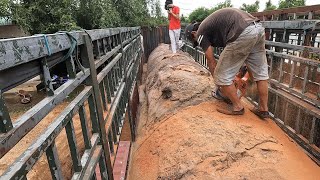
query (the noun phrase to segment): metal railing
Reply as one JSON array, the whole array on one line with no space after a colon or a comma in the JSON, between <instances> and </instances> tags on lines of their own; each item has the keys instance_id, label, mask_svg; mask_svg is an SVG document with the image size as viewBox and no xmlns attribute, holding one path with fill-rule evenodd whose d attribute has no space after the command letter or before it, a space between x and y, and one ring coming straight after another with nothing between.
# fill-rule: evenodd
<instances>
[{"instance_id":1,"label":"metal railing","mask_svg":"<svg viewBox=\"0 0 320 180\"><path fill-rule=\"evenodd\" d=\"M252 13L251 14L256 17L263 21L267 21L272 20L272 21L279 20L287 20L306 19L316 19L320 17L320 5L313 5L311 6L306 6L298 7L283 9L272 10L260 12Z\"/></svg>"},{"instance_id":2,"label":"metal railing","mask_svg":"<svg viewBox=\"0 0 320 180\"><path fill-rule=\"evenodd\" d=\"M132 116L131 107L129 106L139 73L142 56L142 45L139 26L133 28L117 28L72 32L63 32L55 34L34 36L22 38L0 40L1 49L0 54L0 86L2 92L0 90L0 154L1 158L7 153L25 136L50 112L79 86L85 84L84 88L60 114L31 144L0 177L0 179L27 179L27 175L40 157L46 154L53 179L63 179L61 165L55 143L57 136L65 129L72 159L73 172L72 179L89 179L96 178L95 170L98 163L102 179L113 179L113 163L110 157L117 151L115 146L119 141L119 137L121 133L125 114L128 114L132 138L135 138L135 123ZM6 105L2 93L28 80L40 74L46 87L47 96L41 101L25 113L14 122L12 122ZM50 69L62 61L66 61L66 68L70 79L58 89L54 90L51 82ZM78 144L73 123L73 119L76 114L80 116L81 126L85 147L84 154L80 157ZM90 119L87 118L85 106L89 106ZM7 77L11 77L12 81L8 81Z\"/></svg>"}]
</instances>

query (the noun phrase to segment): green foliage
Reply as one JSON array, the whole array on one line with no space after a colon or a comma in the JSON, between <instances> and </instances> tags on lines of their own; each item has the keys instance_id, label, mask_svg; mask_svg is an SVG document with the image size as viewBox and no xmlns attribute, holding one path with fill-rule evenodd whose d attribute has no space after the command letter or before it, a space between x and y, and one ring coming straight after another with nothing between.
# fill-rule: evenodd
<instances>
[{"instance_id":1,"label":"green foliage","mask_svg":"<svg viewBox=\"0 0 320 180\"><path fill-rule=\"evenodd\" d=\"M219 3L214 7L211 9L210 8L210 13L212 13L220 9L224 8L233 7L231 3L231 0L226 0L223 2Z\"/></svg>"},{"instance_id":2,"label":"green foliage","mask_svg":"<svg viewBox=\"0 0 320 180\"><path fill-rule=\"evenodd\" d=\"M0 0L0 17L5 17L10 18L24 29L32 34L43 33L53 33L59 31L65 30L67 31L81 29L91 29L111 27L122 26L131 26L154 25L163 24L167 23L167 18L163 16L159 0Z\"/></svg>"},{"instance_id":3,"label":"green foliage","mask_svg":"<svg viewBox=\"0 0 320 180\"><path fill-rule=\"evenodd\" d=\"M12 6L12 15L13 21L22 26L26 30L32 34L41 33L51 33L56 32L60 30L71 30L77 28L76 22L72 13L74 9L75 5L73 0L57 0L53 1L43 0L21 0L20 3L14 4Z\"/></svg>"},{"instance_id":4,"label":"green foliage","mask_svg":"<svg viewBox=\"0 0 320 180\"><path fill-rule=\"evenodd\" d=\"M208 16L212 13L218 10L223 8L232 7L231 0L227 0L224 2L218 3L217 5L210 9L208 9L204 7L199 8L193 11L189 16L189 20L190 22L194 21L198 21L198 22L202 21Z\"/></svg>"},{"instance_id":5,"label":"green foliage","mask_svg":"<svg viewBox=\"0 0 320 180\"><path fill-rule=\"evenodd\" d=\"M280 0L279 3L279 9L281 9L300 6L305 6L305 0Z\"/></svg>"},{"instance_id":6,"label":"green foliage","mask_svg":"<svg viewBox=\"0 0 320 180\"><path fill-rule=\"evenodd\" d=\"M266 2L266 6L265 11L270 10L274 10L278 8L270 2L272 1L270 0Z\"/></svg>"},{"instance_id":7,"label":"green foliage","mask_svg":"<svg viewBox=\"0 0 320 180\"><path fill-rule=\"evenodd\" d=\"M184 24L188 23L188 18L186 17L182 14L180 19L182 24L183 22Z\"/></svg>"},{"instance_id":8,"label":"green foliage","mask_svg":"<svg viewBox=\"0 0 320 180\"><path fill-rule=\"evenodd\" d=\"M117 26L121 24L121 20L118 11L115 11L115 7L111 0L80 0L80 5L77 11L76 12L75 16L77 20L77 24L81 27L85 29L94 29L106 27L110 27Z\"/></svg>"},{"instance_id":9,"label":"green foliage","mask_svg":"<svg viewBox=\"0 0 320 180\"><path fill-rule=\"evenodd\" d=\"M195 21L199 22L203 21L206 17L210 15L210 10L204 7L199 7L201 8L198 8L192 12L189 16L189 20L190 22Z\"/></svg>"},{"instance_id":10,"label":"green foliage","mask_svg":"<svg viewBox=\"0 0 320 180\"><path fill-rule=\"evenodd\" d=\"M147 1L147 3L149 5L148 9L150 9L150 16L149 16L144 19L141 19L145 22L140 22L140 25L156 26L163 25L168 23L168 21L167 17L163 15L161 7L160 2L159 0L151 0Z\"/></svg>"},{"instance_id":11,"label":"green foliage","mask_svg":"<svg viewBox=\"0 0 320 180\"><path fill-rule=\"evenodd\" d=\"M1 0L0 3L0 17L7 18L10 16L10 0Z\"/></svg>"},{"instance_id":12,"label":"green foliage","mask_svg":"<svg viewBox=\"0 0 320 180\"><path fill-rule=\"evenodd\" d=\"M258 1L254 1L256 2L252 4L247 4L243 3L241 7L240 8L240 9L249 13L256 12L260 11L259 10L259 6L260 2L257 0Z\"/></svg>"}]
</instances>

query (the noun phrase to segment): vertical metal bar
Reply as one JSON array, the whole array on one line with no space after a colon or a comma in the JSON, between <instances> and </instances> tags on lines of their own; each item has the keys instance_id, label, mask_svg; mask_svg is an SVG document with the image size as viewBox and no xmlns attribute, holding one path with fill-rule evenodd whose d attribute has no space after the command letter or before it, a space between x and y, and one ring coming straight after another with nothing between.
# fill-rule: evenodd
<instances>
[{"instance_id":1,"label":"vertical metal bar","mask_svg":"<svg viewBox=\"0 0 320 180\"><path fill-rule=\"evenodd\" d=\"M62 173L61 164L58 156L57 149L55 145L55 144L54 140L51 145L50 145L46 151L47 160L49 165L50 170L52 177L52 179L57 180L62 180L64 179Z\"/></svg>"},{"instance_id":2,"label":"vertical metal bar","mask_svg":"<svg viewBox=\"0 0 320 180\"><path fill-rule=\"evenodd\" d=\"M280 58L280 62L279 73L279 80L278 78L279 83L282 83L283 77L283 67L284 59Z\"/></svg>"},{"instance_id":3,"label":"vertical metal bar","mask_svg":"<svg viewBox=\"0 0 320 180\"><path fill-rule=\"evenodd\" d=\"M298 36L298 40L297 45L302 45L302 40L301 42L302 36L299 32Z\"/></svg>"},{"instance_id":4,"label":"vertical metal bar","mask_svg":"<svg viewBox=\"0 0 320 180\"><path fill-rule=\"evenodd\" d=\"M303 82L302 91L303 94L306 93L306 86L308 81L308 77L309 67L310 66L306 65L304 74L304 78Z\"/></svg>"},{"instance_id":5,"label":"vertical metal bar","mask_svg":"<svg viewBox=\"0 0 320 180\"><path fill-rule=\"evenodd\" d=\"M108 174L106 165L104 155L102 152L100 159L99 160L99 164L101 179L104 180L108 180Z\"/></svg>"},{"instance_id":6,"label":"vertical metal bar","mask_svg":"<svg viewBox=\"0 0 320 180\"><path fill-rule=\"evenodd\" d=\"M87 122L86 111L83 105L79 108L79 115L81 123L82 132L84 140L85 147L86 149L90 149L91 148L91 144L90 139L88 126Z\"/></svg>"},{"instance_id":7,"label":"vertical metal bar","mask_svg":"<svg viewBox=\"0 0 320 180\"><path fill-rule=\"evenodd\" d=\"M101 83L99 85L100 90L101 94L102 102L104 111L105 110L106 112L107 108L107 104L106 99L105 95L106 97L105 92L104 85L104 81L101 81Z\"/></svg>"},{"instance_id":8,"label":"vertical metal bar","mask_svg":"<svg viewBox=\"0 0 320 180\"><path fill-rule=\"evenodd\" d=\"M99 42L98 41L100 40L97 40L93 42L94 44L93 49L94 47L94 51L96 54L96 58L100 58L101 53L100 50Z\"/></svg>"},{"instance_id":9,"label":"vertical metal bar","mask_svg":"<svg viewBox=\"0 0 320 180\"><path fill-rule=\"evenodd\" d=\"M316 122L317 118L315 117L313 117L312 122L311 128L309 136L309 142L310 144L314 144L315 142L314 143L315 137L315 130Z\"/></svg>"},{"instance_id":10,"label":"vertical metal bar","mask_svg":"<svg viewBox=\"0 0 320 180\"><path fill-rule=\"evenodd\" d=\"M45 82L43 82L46 88L46 91L48 96L52 96L54 95L54 91L51 79L51 77L48 64L46 58L44 58L41 60L43 75L43 81Z\"/></svg>"},{"instance_id":11,"label":"vertical metal bar","mask_svg":"<svg viewBox=\"0 0 320 180\"><path fill-rule=\"evenodd\" d=\"M103 152L106 159L106 163L108 172L109 179L113 179L113 170L110 158L110 150L109 145L107 141L105 128L105 122L103 118L103 111L102 107L101 100L97 78L97 70L96 72L92 49L93 49L91 42L88 35L84 35L84 37L85 45L82 53L84 61L84 66L89 67L90 69L90 75L91 81L93 88L95 104L95 108L97 112L98 121L100 133L100 143L102 144L103 148Z\"/></svg>"},{"instance_id":12,"label":"vertical metal bar","mask_svg":"<svg viewBox=\"0 0 320 180\"><path fill-rule=\"evenodd\" d=\"M103 53L106 54L107 52L106 45L106 41L104 37L101 41Z\"/></svg>"},{"instance_id":13,"label":"vertical metal bar","mask_svg":"<svg viewBox=\"0 0 320 180\"><path fill-rule=\"evenodd\" d=\"M284 29L283 37L282 38L282 42L286 42L286 37L287 31L288 30Z\"/></svg>"},{"instance_id":14,"label":"vertical metal bar","mask_svg":"<svg viewBox=\"0 0 320 180\"><path fill-rule=\"evenodd\" d=\"M132 117L130 105L128 105L127 114L128 112L128 119L130 127L131 133L131 138L132 142L134 142L136 137L135 136L135 125L134 118Z\"/></svg>"},{"instance_id":15,"label":"vertical metal bar","mask_svg":"<svg viewBox=\"0 0 320 180\"><path fill-rule=\"evenodd\" d=\"M298 112L295 124L295 130L297 134L300 134L301 133L300 124L301 113L301 109L299 107Z\"/></svg>"},{"instance_id":16,"label":"vertical metal bar","mask_svg":"<svg viewBox=\"0 0 320 180\"><path fill-rule=\"evenodd\" d=\"M284 124L287 125L288 124L287 117L288 113L289 103L290 102L286 101L285 110L285 112L283 120Z\"/></svg>"},{"instance_id":17,"label":"vertical metal bar","mask_svg":"<svg viewBox=\"0 0 320 180\"><path fill-rule=\"evenodd\" d=\"M273 55L268 56L270 57L270 65L269 74L270 78L272 78L272 74L273 62Z\"/></svg>"},{"instance_id":18,"label":"vertical metal bar","mask_svg":"<svg viewBox=\"0 0 320 180\"><path fill-rule=\"evenodd\" d=\"M0 89L0 133L6 133L10 131L13 127L12 122L10 116L10 115L6 106L3 95Z\"/></svg>"},{"instance_id":19,"label":"vertical metal bar","mask_svg":"<svg viewBox=\"0 0 320 180\"><path fill-rule=\"evenodd\" d=\"M274 118L275 118L279 117L277 116L278 104L279 99L278 101L279 97L276 93L275 107Z\"/></svg>"},{"instance_id":20,"label":"vertical metal bar","mask_svg":"<svg viewBox=\"0 0 320 180\"><path fill-rule=\"evenodd\" d=\"M67 138L70 150L73 163L73 167L75 172L80 172L82 168L81 163L79 156L79 152L77 146L76 138L75 134L74 129L72 118L71 117L68 123L67 123L65 128L67 136Z\"/></svg>"},{"instance_id":21,"label":"vertical metal bar","mask_svg":"<svg viewBox=\"0 0 320 180\"><path fill-rule=\"evenodd\" d=\"M106 93L108 103L111 103L111 89L110 88L108 76L107 76L103 79L104 83L104 86Z\"/></svg>"},{"instance_id":22,"label":"vertical metal bar","mask_svg":"<svg viewBox=\"0 0 320 180\"><path fill-rule=\"evenodd\" d=\"M294 77L296 76L294 76L295 66L296 62L292 61L291 60L292 64L290 77L289 88L292 88L293 86Z\"/></svg>"},{"instance_id":23,"label":"vertical metal bar","mask_svg":"<svg viewBox=\"0 0 320 180\"><path fill-rule=\"evenodd\" d=\"M68 74L70 79L74 79L76 76L75 64L74 63L73 56L70 56L70 58L66 60L66 65Z\"/></svg>"},{"instance_id":24,"label":"vertical metal bar","mask_svg":"<svg viewBox=\"0 0 320 180\"><path fill-rule=\"evenodd\" d=\"M117 129L115 123L115 119L114 121L115 117L114 119L115 115L111 120L112 120L112 131L113 143L117 143Z\"/></svg>"},{"instance_id":25,"label":"vertical metal bar","mask_svg":"<svg viewBox=\"0 0 320 180\"><path fill-rule=\"evenodd\" d=\"M94 95L90 95L88 99L89 108L90 112L90 117L92 125L92 130L94 133L98 133L99 132L99 128L97 116L97 112L95 106L95 100L93 96Z\"/></svg>"},{"instance_id":26,"label":"vertical metal bar","mask_svg":"<svg viewBox=\"0 0 320 180\"><path fill-rule=\"evenodd\" d=\"M114 94L116 90L115 84L114 79L115 81L113 71L114 67L113 66L110 70L110 73L109 71L107 78L108 76L110 91L111 89L111 96L114 97Z\"/></svg>"},{"instance_id":27,"label":"vertical metal bar","mask_svg":"<svg viewBox=\"0 0 320 180\"><path fill-rule=\"evenodd\" d=\"M108 140L110 148L110 151L113 155L114 151L114 145L113 141L112 132L109 132L108 135Z\"/></svg>"}]
</instances>

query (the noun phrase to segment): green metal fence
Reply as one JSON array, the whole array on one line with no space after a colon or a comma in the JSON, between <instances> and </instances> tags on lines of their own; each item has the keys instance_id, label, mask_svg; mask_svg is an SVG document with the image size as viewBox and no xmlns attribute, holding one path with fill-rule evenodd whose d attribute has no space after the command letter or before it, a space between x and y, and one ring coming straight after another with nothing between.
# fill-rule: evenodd
<instances>
[{"instance_id":1,"label":"green metal fence","mask_svg":"<svg viewBox=\"0 0 320 180\"><path fill-rule=\"evenodd\" d=\"M113 179L113 163L110 157L117 151L115 146L119 141L119 137L121 133L125 114L129 115L132 139L135 137L135 124L131 115L129 103L135 86L142 57L142 46L139 27L131 28L117 28L72 32L63 32L55 34L34 36L15 39L0 40L0 89L0 122L0 158L4 156L50 112L60 103L65 100L69 94L83 83L85 87L60 114L31 144L0 177L0 179L27 179L27 175L42 155L46 154L51 173L52 179L64 179L54 139L65 129L72 159L73 171L72 179L89 179L96 178L95 167L99 164L101 179ZM40 74L46 87L47 97L41 101L25 113L14 122L11 121L2 93L32 78ZM50 68L63 61L67 62L66 67L70 80L54 91L51 80ZM79 114L85 147L82 157L80 157L78 143L75 134L73 119L76 114ZM88 120L85 109L87 101L90 111L90 117ZM7 76L15 77L8 81ZM22 76L16 76L22 72Z\"/></svg>"}]
</instances>

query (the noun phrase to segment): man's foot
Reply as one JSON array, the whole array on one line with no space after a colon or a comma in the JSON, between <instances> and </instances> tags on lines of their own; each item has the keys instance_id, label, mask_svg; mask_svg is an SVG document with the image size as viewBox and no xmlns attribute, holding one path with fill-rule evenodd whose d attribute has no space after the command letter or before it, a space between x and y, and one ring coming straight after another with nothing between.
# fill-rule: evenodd
<instances>
[{"instance_id":1,"label":"man's foot","mask_svg":"<svg viewBox=\"0 0 320 180\"><path fill-rule=\"evenodd\" d=\"M266 118L270 118L270 115L268 111L260 111L259 109L255 108L250 110L252 112L260 118L260 119L265 120Z\"/></svg>"},{"instance_id":2,"label":"man's foot","mask_svg":"<svg viewBox=\"0 0 320 180\"><path fill-rule=\"evenodd\" d=\"M218 88L217 90L213 90L212 92L212 96L218 100L224 101L224 102L228 104L232 104L232 101L231 103L230 99L227 98L222 95L220 90Z\"/></svg>"},{"instance_id":3,"label":"man's foot","mask_svg":"<svg viewBox=\"0 0 320 180\"><path fill-rule=\"evenodd\" d=\"M234 111L232 107L232 106L228 107L227 109L223 108L217 108L217 111L224 114L229 115L243 115L244 113L244 108L242 108L242 109L238 111Z\"/></svg>"}]
</instances>

